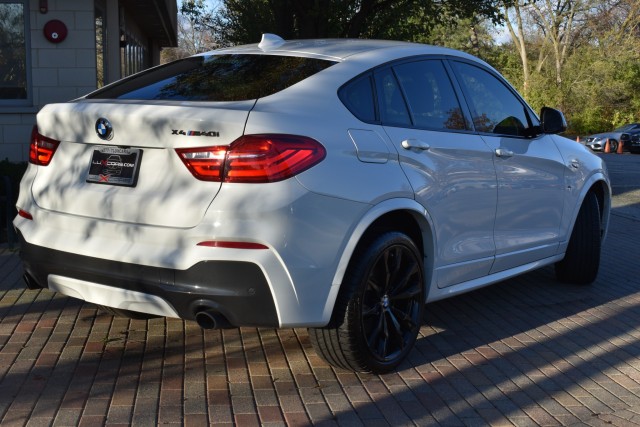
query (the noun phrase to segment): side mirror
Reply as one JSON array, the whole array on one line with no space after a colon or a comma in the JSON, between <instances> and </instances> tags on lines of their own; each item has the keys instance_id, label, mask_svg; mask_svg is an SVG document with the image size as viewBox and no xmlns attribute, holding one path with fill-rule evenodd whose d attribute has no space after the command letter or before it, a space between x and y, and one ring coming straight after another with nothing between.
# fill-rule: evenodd
<instances>
[{"instance_id":1,"label":"side mirror","mask_svg":"<svg viewBox=\"0 0 640 427\"><path fill-rule=\"evenodd\" d=\"M567 123L563 113L558 110L548 107L543 107L540 114L541 120L541 124L543 132L547 134L555 134L564 132L567 128Z\"/></svg>"}]
</instances>

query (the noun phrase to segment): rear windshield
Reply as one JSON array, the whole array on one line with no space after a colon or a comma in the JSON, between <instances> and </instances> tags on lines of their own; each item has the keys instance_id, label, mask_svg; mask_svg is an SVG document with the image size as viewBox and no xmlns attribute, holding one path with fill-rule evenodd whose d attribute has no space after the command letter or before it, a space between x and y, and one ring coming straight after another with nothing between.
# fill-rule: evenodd
<instances>
[{"instance_id":1,"label":"rear windshield","mask_svg":"<svg viewBox=\"0 0 640 427\"><path fill-rule=\"evenodd\" d=\"M216 55L192 57L181 60L137 74L93 93L86 98L95 99L169 100L184 101L236 101L249 100L267 96L278 92L313 75L334 64L334 62L312 58L264 55Z\"/></svg>"}]
</instances>

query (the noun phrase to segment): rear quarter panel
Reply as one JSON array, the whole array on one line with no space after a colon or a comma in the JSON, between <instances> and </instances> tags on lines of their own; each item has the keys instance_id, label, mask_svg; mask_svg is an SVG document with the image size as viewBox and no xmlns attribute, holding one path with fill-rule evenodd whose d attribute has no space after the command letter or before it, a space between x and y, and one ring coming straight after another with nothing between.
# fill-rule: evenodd
<instances>
[{"instance_id":1,"label":"rear quarter panel","mask_svg":"<svg viewBox=\"0 0 640 427\"><path fill-rule=\"evenodd\" d=\"M338 63L322 72L272 96L259 99L248 117L245 134L270 133L282 133L307 136L316 139L327 149L326 158L317 165L297 176L298 181L307 189L319 194L372 204L391 198L413 198L413 191L399 165L397 152L380 126L363 123L354 117L338 98L338 89L344 83L364 71L361 64ZM349 133L350 130L365 135L367 130L373 138L383 142L377 144L381 149L379 153L368 153L376 162L359 161L356 146Z\"/></svg>"}]
</instances>

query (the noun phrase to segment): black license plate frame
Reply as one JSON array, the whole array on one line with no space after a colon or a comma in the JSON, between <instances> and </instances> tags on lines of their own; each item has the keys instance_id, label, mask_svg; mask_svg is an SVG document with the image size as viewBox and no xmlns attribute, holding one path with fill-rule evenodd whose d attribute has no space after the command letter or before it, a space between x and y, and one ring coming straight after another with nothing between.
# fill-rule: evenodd
<instances>
[{"instance_id":1,"label":"black license plate frame","mask_svg":"<svg viewBox=\"0 0 640 427\"><path fill-rule=\"evenodd\" d=\"M96 184L130 187L135 187L137 184L143 151L138 148L126 148L110 146L101 146L94 149L92 153L88 172L86 182Z\"/></svg>"}]
</instances>

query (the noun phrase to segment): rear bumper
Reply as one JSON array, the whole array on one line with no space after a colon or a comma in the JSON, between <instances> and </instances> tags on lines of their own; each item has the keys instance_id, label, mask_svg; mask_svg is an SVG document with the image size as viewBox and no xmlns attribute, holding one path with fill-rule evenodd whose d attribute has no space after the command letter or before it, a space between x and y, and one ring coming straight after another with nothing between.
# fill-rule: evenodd
<instances>
[{"instance_id":1,"label":"rear bumper","mask_svg":"<svg viewBox=\"0 0 640 427\"><path fill-rule=\"evenodd\" d=\"M96 258L55 250L31 244L20 235L20 255L23 261L25 271L33 285L58 291L67 295L103 305L130 310L194 320L196 312L205 309L216 311L225 317L232 326L242 326L279 327L279 322L276 307L266 278L258 265L249 262L231 261L202 261L185 270L155 267Z\"/></svg>"}]
</instances>

